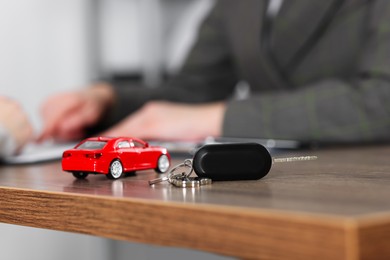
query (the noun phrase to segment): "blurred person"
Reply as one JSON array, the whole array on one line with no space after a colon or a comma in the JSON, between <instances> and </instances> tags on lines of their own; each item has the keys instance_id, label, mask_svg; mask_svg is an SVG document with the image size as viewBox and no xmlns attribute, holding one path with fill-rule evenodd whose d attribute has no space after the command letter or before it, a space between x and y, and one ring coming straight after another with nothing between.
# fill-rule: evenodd
<instances>
[{"instance_id":1,"label":"blurred person","mask_svg":"<svg viewBox=\"0 0 390 260\"><path fill-rule=\"evenodd\" d=\"M12 155L18 152L28 141L32 139L32 127L26 115L19 104L15 101L6 97L0 96L0 158L3 157Z\"/></svg>"},{"instance_id":2,"label":"blurred person","mask_svg":"<svg viewBox=\"0 0 390 260\"><path fill-rule=\"evenodd\" d=\"M246 1L224 0L218 2L199 30L198 38L180 72L156 88L140 87L133 83L102 82L84 90L59 94L48 99L42 106L42 113L45 124L41 139L52 137L67 140L81 138L89 128L101 129L109 128L101 134L112 136L130 135L145 139L192 140L214 136L291 139L302 141L348 143L390 141L390 2L385 0L340 0L324 1L294 0ZM244 81L250 88L250 96L244 99L233 99L236 85Z\"/></svg>"}]
</instances>

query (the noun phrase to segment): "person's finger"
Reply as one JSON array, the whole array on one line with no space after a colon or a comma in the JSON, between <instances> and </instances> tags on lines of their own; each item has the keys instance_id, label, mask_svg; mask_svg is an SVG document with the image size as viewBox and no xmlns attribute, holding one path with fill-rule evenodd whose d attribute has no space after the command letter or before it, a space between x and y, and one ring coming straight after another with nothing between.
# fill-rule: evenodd
<instances>
[{"instance_id":1,"label":"person's finger","mask_svg":"<svg viewBox=\"0 0 390 260\"><path fill-rule=\"evenodd\" d=\"M83 101L76 95L68 94L61 98L60 96L53 98L47 102L42 106L41 113L43 120L44 125L40 135L38 138L38 142L44 140L50 137L55 137L56 133L58 130L59 125L61 125L63 120L67 118L68 114L73 113L79 109L83 105Z\"/></svg>"},{"instance_id":2,"label":"person's finger","mask_svg":"<svg viewBox=\"0 0 390 260\"><path fill-rule=\"evenodd\" d=\"M85 119L82 114L78 113L74 113L70 115L59 124L57 131L57 135L61 135L62 137L67 136L73 136L73 134L71 133L77 132L81 132L86 128Z\"/></svg>"},{"instance_id":3,"label":"person's finger","mask_svg":"<svg viewBox=\"0 0 390 260\"><path fill-rule=\"evenodd\" d=\"M123 124L119 124L119 125L114 126L105 131L101 133L100 134L100 135L105 136L115 137L120 136L128 136L130 135L130 131L126 129L126 128ZM140 136L139 138L141 138Z\"/></svg>"},{"instance_id":4,"label":"person's finger","mask_svg":"<svg viewBox=\"0 0 390 260\"><path fill-rule=\"evenodd\" d=\"M66 141L73 141L82 139L85 135L84 131L81 129L75 129L73 130L64 132L60 130L56 133L56 140L61 142Z\"/></svg>"}]
</instances>

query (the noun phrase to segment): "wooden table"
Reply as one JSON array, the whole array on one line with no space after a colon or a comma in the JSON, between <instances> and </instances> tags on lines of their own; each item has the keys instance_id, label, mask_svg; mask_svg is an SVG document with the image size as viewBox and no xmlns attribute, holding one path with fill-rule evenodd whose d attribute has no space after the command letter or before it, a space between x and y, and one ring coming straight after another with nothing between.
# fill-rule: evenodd
<instances>
[{"instance_id":1,"label":"wooden table","mask_svg":"<svg viewBox=\"0 0 390 260\"><path fill-rule=\"evenodd\" d=\"M314 154L319 156L318 161L274 164L269 174L264 179L256 181L216 182L209 186L193 189L176 188L166 183L150 187L147 181L157 176L153 171L140 172L135 176L112 181L101 175L89 176L87 180L76 180L70 174L62 172L59 161L38 165L0 167L0 222L35 227L93 235L114 239L196 249L242 258L281 259L390 259L390 146L373 147L354 147L301 152L296 154Z\"/></svg>"}]
</instances>

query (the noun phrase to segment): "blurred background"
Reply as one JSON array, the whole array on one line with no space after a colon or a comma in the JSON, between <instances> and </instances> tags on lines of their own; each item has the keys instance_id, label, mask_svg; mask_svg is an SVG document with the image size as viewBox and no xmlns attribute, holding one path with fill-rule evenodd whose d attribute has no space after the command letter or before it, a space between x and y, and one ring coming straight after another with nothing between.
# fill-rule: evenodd
<instances>
[{"instance_id":1,"label":"blurred background","mask_svg":"<svg viewBox=\"0 0 390 260\"><path fill-rule=\"evenodd\" d=\"M183 63L196 35L197 28L214 4L215 0L23 0L0 0L0 94L14 98L20 102L28 113L37 132L42 128L39 113L40 104L48 96L58 92L87 86L92 82L102 77L139 78L149 85L153 85L159 82L165 74L175 73ZM0 259L37 259L44 260L92 259L96 260L111 259L115 260L130 259L227 259L220 256L189 250L168 248L116 241L94 237L4 224L0 224Z\"/></svg>"},{"instance_id":2,"label":"blurred background","mask_svg":"<svg viewBox=\"0 0 390 260\"><path fill-rule=\"evenodd\" d=\"M65 90L84 87L93 81L102 77L136 78L140 77L149 85L158 83L165 73L173 73L179 69L185 58L196 34L197 28L215 2L215 0L39 0L0 0L0 94L20 100L31 115L35 127L39 130L41 123L37 112L39 105L48 95Z\"/></svg>"}]
</instances>

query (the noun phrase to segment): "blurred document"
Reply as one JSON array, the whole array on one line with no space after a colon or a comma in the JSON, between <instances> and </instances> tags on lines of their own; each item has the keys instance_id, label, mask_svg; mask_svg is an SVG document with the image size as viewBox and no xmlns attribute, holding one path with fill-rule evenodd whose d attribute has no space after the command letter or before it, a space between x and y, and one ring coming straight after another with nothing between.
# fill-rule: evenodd
<instances>
[{"instance_id":1,"label":"blurred document","mask_svg":"<svg viewBox=\"0 0 390 260\"><path fill-rule=\"evenodd\" d=\"M65 150L73 148L77 143L61 143L47 142L42 144L32 143L26 145L20 153L16 155L7 157L2 159L2 162L6 164L24 164L37 163L55 160L58 160L62 158L62 154Z\"/></svg>"}]
</instances>

